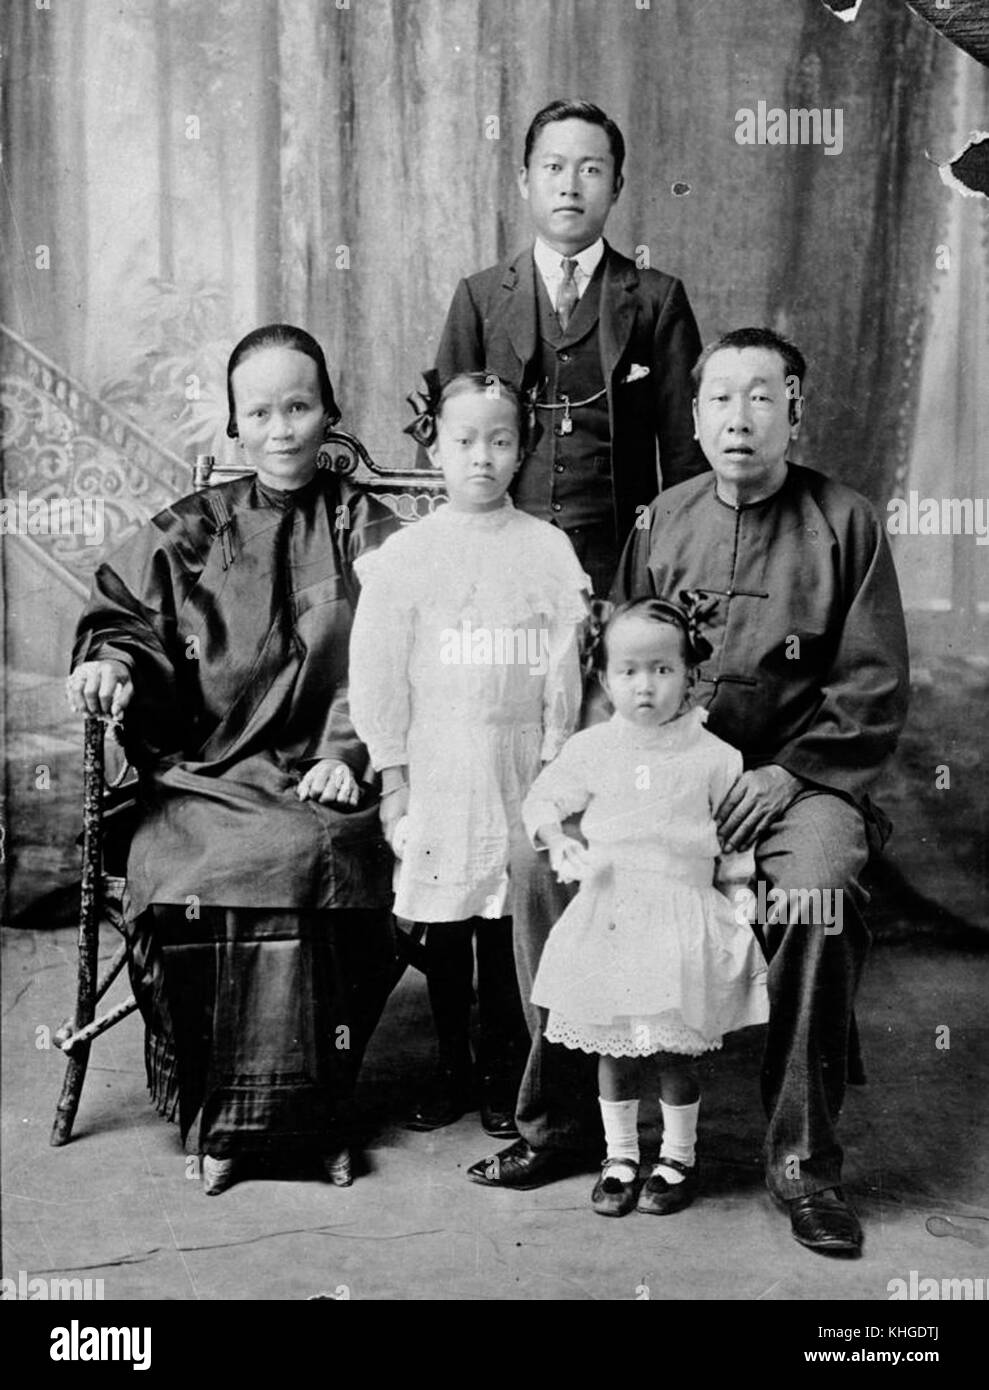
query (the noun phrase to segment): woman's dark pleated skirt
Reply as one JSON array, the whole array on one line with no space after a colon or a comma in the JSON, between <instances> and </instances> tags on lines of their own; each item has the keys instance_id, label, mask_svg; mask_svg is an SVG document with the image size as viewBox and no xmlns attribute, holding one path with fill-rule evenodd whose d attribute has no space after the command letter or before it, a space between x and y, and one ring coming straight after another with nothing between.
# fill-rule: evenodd
<instances>
[{"instance_id":1,"label":"woman's dark pleated skirt","mask_svg":"<svg viewBox=\"0 0 989 1390\"><path fill-rule=\"evenodd\" d=\"M159 1112L179 1121L184 1140L199 1117L199 1151L221 1159L259 1151L331 1153L349 1143L356 1080L363 1053L397 974L390 916L386 912L349 909L317 911L152 905L129 924L131 979L146 1025L146 1060L149 1090Z\"/></svg>"}]
</instances>

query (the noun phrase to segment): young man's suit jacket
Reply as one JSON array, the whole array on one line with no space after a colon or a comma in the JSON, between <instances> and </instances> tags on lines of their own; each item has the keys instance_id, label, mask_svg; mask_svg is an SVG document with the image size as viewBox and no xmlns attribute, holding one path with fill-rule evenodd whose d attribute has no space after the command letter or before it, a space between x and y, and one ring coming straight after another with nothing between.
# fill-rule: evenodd
<instances>
[{"instance_id":1,"label":"young man's suit jacket","mask_svg":"<svg viewBox=\"0 0 989 1390\"><path fill-rule=\"evenodd\" d=\"M598 333L604 377L607 384L611 435L611 470L617 537L623 543L636 518L635 507L648 504L659 491L704 472L708 466L693 437L689 373L702 349L696 322L681 281L656 270L640 268L605 243ZM538 353L535 265L531 246L513 258L460 281L455 293L437 353L436 368L443 383L461 371L491 371L519 387L531 384L525 370Z\"/></svg>"}]
</instances>

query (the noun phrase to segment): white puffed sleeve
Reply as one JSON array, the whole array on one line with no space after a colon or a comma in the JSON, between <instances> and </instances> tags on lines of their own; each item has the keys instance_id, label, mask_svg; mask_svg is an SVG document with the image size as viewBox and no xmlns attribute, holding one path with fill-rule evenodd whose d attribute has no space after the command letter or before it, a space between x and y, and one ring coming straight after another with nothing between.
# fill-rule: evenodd
<instances>
[{"instance_id":1,"label":"white puffed sleeve","mask_svg":"<svg viewBox=\"0 0 989 1390\"><path fill-rule=\"evenodd\" d=\"M546 825L561 825L566 818L585 809L591 797L586 753L587 735L595 731L586 731L571 738L564 743L557 758L540 772L522 805L522 822L531 842L538 848L546 848L536 844L535 836L538 829Z\"/></svg>"},{"instance_id":2,"label":"white puffed sleeve","mask_svg":"<svg viewBox=\"0 0 989 1390\"><path fill-rule=\"evenodd\" d=\"M349 667L350 712L357 734L367 747L374 769L408 764L406 745L410 718L409 661L414 631L414 604L406 574L403 584L402 545L394 545L403 539L401 532L377 550L360 556L355 567L362 586L350 638Z\"/></svg>"}]
</instances>

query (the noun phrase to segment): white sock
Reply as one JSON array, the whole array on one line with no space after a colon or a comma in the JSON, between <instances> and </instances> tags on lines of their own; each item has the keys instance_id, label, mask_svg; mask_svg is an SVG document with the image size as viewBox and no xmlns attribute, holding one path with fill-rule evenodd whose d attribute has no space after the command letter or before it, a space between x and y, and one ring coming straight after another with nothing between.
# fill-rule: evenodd
<instances>
[{"instance_id":1,"label":"white sock","mask_svg":"<svg viewBox=\"0 0 989 1390\"><path fill-rule=\"evenodd\" d=\"M663 1163L663 1158L670 1158L689 1166L694 1166L697 1127L700 1100L688 1105L674 1106L660 1100L664 1128L659 1161L653 1168L653 1176L660 1176L671 1185L682 1182L684 1175Z\"/></svg>"},{"instance_id":2,"label":"white sock","mask_svg":"<svg viewBox=\"0 0 989 1390\"><path fill-rule=\"evenodd\" d=\"M622 1165L612 1171L612 1176L626 1182L632 1182L637 1176L639 1159L638 1116L639 1100L609 1101L599 1098L606 1141L606 1155L608 1159L621 1159L633 1161Z\"/></svg>"}]
</instances>

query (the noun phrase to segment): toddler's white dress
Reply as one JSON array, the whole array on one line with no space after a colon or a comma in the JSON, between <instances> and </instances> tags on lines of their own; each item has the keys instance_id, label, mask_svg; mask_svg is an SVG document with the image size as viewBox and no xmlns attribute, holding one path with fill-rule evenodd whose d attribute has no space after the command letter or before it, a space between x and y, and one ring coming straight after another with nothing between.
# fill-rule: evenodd
<instances>
[{"instance_id":1,"label":"toddler's white dress","mask_svg":"<svg viewBox=\"0 0 989 1390\"><path fill-rule=\"evenodd\" d=\"M352 719L376 769L407 764L410 786L408 818L396 883L395 914L412 921L437 922L506 915L510 838L521 834L521 803L544 761L553 758L576 725L582 703L577 634L587 608L581 595L591 587L562 531L515 509L508 498L499 510L476 515L445 506L388 538L380 548L359 558L356 567L362 588L350 641L350 703Z\"/></svg>"},{"instance_id":2,"label":"toddler's white dress","mask_svg":"<svg viewBox=\"0 0 989 1390\"><path fill-rule=\"evenodd\" d=\"M534 983L531 1001L549 1010L545 1038L590 1053L624 1057L668 1051L694 1056L720 1046L722 1033L768 1020L766 966L751 926L737 922L733 905L714 887L716 866L718 882L746 879L754 873L754 855L720 855L713 813L743 768L741 754L703 728L708 712L696 707L667 724L646 730L619 716L574 735L537 779L522 807L527 833L583 810L581 829L596 867L550 933Z\"/></svg>"}]
</instances>

